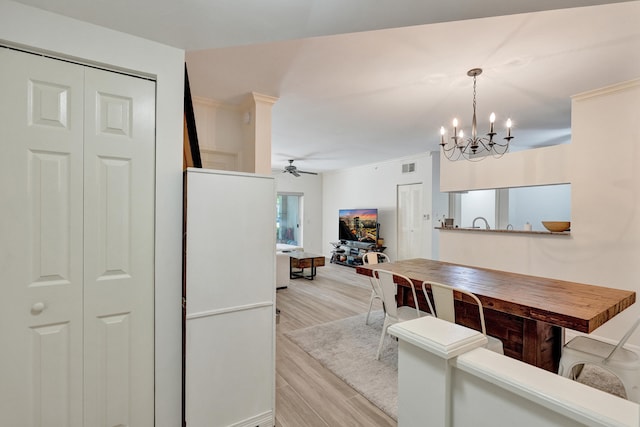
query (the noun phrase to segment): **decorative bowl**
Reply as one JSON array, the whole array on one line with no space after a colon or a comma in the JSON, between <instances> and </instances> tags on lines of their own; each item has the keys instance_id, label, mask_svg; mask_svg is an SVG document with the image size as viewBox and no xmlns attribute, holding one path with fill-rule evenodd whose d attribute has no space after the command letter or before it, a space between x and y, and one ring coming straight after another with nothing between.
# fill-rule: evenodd
<instances>
[{"instance_id":1,"label":"decorative bowl","mask_svg":"<svg viewBox=\"0 0 640 427\"><path fill-rule=\"evenodd\" d=\"M570 221L542 221L543 226L548 230L551 232L562 232L567 231L570 229L570 225L571 225Z\"/></svg>"}]
</instances>

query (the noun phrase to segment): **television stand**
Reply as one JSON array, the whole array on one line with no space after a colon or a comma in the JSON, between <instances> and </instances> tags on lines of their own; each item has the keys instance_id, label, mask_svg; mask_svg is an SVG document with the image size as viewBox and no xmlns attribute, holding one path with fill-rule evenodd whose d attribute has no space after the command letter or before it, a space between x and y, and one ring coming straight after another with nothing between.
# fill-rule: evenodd
<instances>
[{"instance_id":1,"label":"television stand","mask_svg":"<svg viewBox=\"0 0 640 427\"><path fill-rule=\"evenodd\" d=\"M345 241L341 241L339 242L329 242L333 247L330 263L349 266L354 268L363 264L362 257L365 253L374 251L377 252L382 252L387 248L371 242Z\"/></svg>"}]
</instances>

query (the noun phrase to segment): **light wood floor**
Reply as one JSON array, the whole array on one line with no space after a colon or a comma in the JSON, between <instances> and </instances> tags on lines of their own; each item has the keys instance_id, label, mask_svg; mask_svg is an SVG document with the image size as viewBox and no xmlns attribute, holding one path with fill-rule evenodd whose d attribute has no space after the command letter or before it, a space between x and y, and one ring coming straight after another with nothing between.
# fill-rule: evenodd
<instances>
[{"instance_id":1,"label":"light wood floor","mask_svg":"<svg viewBox=\"0 0 640 427\"><path fill-rule=\"evenodd\" d=\"M285 332L352 316L367 311L371 290L368 278L356 274L353 268L331 264L327 262L326 266L317 269L318 274L313 281L302 279L291 280L288 288L277 291L276 305L281 311L276 329L276 427L398 426L395 420L389 417L356 391L325 368L285 336ZM376 301L373 309L381 309L381 305Z\"/></svg>"}]
</instances>

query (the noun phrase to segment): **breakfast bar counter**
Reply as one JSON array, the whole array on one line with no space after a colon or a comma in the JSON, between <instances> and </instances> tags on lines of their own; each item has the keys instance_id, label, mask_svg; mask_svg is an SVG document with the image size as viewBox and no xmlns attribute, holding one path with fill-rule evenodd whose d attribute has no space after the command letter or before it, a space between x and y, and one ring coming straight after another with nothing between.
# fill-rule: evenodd
<instances>
[{"instance_id":1,"label":"breakfast bar counter","mask_svg":"<svg viewBox=\"0 0 640 427\"><path fill-rule=\"evenodd\" d=\"M398 262L356 267L357 273L370 276L376 267L409 277L415 285L419 305L422 311L429 311L421 289L423 281L432 281L458 287L473 293L481 300L485 313L487 333L502 340L505 354L547 370L557 372L563 342L564 328L590 333L635 302L636 294L632 291L578 283L424 259L412 259ZM478 315L468 310L471 305L461 300L461 295L456 293L456 314L459 323L475 328L474 319ZM415 305L410 292L405 292L409 285L398 280L398 303L404 305Z\"/></svg>"}]
</instances>

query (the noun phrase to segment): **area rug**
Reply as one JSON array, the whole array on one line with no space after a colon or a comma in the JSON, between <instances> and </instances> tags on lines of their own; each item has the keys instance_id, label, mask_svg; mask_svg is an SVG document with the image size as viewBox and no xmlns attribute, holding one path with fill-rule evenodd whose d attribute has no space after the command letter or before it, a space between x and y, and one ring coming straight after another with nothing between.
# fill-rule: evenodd
<instances>
[{"instance_id":1,"label":"area rug","mask_svg":"<svg viewBox=\"0 0 640 427\"><path fill-rule=\"evenodd\" d=\"M314 358L392 418L397 420L397 342L391 337L387 335L380 360L376 360L376 354L383 323L383 312L379 310L371 313L368 326L365 322L366 314L359 315L290 332L286 335Z\"/></svg>"},{"instance_id":2,"label":"area rug","mask_svg":"<svg viewBox=\"0 0 640 427\"><path fill-rule=\"evenodd\" d=\"M383 311L371 312L369 324L365 325L365 314L355 316L290 332L285 334L305 351L392 418L397 420L397 342L387 334L380 360L375 359L378 344L383 322ZM592 365L586 365L578 379L579 382L624 398L625 392L618 379L610 373Z\"/></svg>"}]
</instances>

